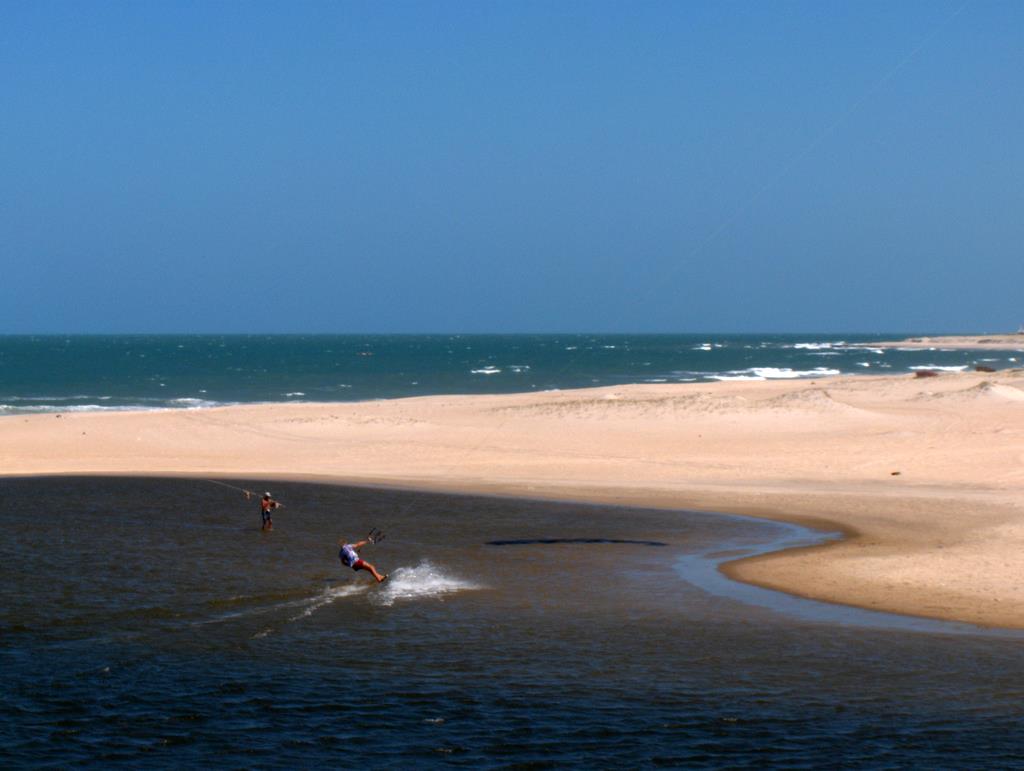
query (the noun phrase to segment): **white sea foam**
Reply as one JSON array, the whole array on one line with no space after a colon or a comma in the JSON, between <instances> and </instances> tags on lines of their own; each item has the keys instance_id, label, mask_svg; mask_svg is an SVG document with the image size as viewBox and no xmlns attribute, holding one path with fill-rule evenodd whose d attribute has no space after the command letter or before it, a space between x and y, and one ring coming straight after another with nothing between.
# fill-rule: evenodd
<instances>
[{"instance_id":1,"label":"white sea foam","mask_svg":"<svg viewBox=\"0 0 1024 771\"><path fill-rule=\"evenodd\" d=\"M794 343L792 347L793 349L816 350L828 349L832 348L836 345L844 345L843 341L837 343L829 342Z\"/></svg>"},{"instance_id":2,"label":"white sea foam","mask_svg":"<svg viewBox=\"0 0 1024 771\"><path fill-rule=\"evenodd\" d=\"M483 368L471 370L471 374L479 374L488 375L499 374L502 370L498 368L492 366L488 366Z\"/></svg>"},{"instance_id":3,"label":"white sea foam","mask_svg":"<svg viewBox=\"0 0 1024 771\"><path fill-rule=\"evenodd\" d=\"M71 413L84 412L112 412L153 410L153 406L131 405L114 406L95 404L67 405L59 405L41 404L28 406L9 404L0 404L0 413L31 414Z\"/></svg>"},{"instance_id":4,"label":"white sea foam","mask_svg":"<svg viewBox=\"0 0 1024 771\"><path fill-rule=\"evenodd\" d=\"M401 567L394 570L380 589L369 596L372 603L388 607L398 601L438 598L457 592L482 589L481 586L449 574L426 560L414 567Z\"/></svg>"},{"instance_id":5,"label":"white sea foam","mask_svg":"<svg viewBox=\"0 0 1024 771\"><path fill-rule=\"evenodd\" d=\"M794 370L790 368L766 367L756 367L743 370L737 370L718 375L714 374L709 376L713 379L726 381L730 380L761 380L810 378L832 376L841 374L840 370L820 367L810 370Z\"/></svg>"},{"instance_id":6,"label":"white sea foam","mask_svg":"<svg viewBox=\"0 0 1024 771\"><path fill-rule=\"evenodd\" d=\"M865 367L869 367L872 365L868 362L856 362L857 366Z\"/></svg>"},{"instance_id":7,"label":"white sea foam","mask_svg":"<svg viewBox=\"0 0 1024 771\"><path fill-rule=\"evenodd\" d=\"M46 406L39 409L43 412L90 412L94 411L101 412L137 411L141 410L144 411L154 409L149 405L118 405L114 406L95 404L79 404L81 405L57 406Z\"/></svg>"},{"instance_id":8,"label":"white sea foam","mask_svg":"<svg viewBox=\"0 0 1024 771\"><path fill-rule=\"evenodd\" d=\"M305 392L288 392L284 394L284 396L289 398L293 397L297 397L306 396Z\"/></svg>"},{"instance_id":9,"label":"white sea foam","mask_svg":"<svg viewBox=\"0 0 1024 771\"><path fill-rule=\"evenodd\" d=\"M912 370L931 370L940 371L957 372L967 370L967 365L944 366L932 365L916 365L909 368Z\"/></svg>"},{"instance_id":10,"label":"white sea foam","mask_svg":"<svg viewBox=\"0 0 1024 771\"><path fill-rule=\"evenodd\" d=\"M693 347L692 350L699 351L710 351L713 349L711 344L705 343L698 346Z\"/></svg>"},{"instance_id":11,"label":"white sea foam","mask_svg":"<svg viewBox=\"0 0 1024 771\"><path fill-rule=\"evenodd\" d=\"M206 408L220 406L221 403L214 401L196 398L180 398L168 400L167 404L174 406L190 409Z\"/></svg>"},{"instance_id":12,"label":"white sea foam","mask_svg":"<svg viewBox=\"0 0 1024 771\"><path fill-rule=\"evenodd\" d=\"M197 409L231 405L233 402L221 402L194 398L158 399L143 399L139 402L116 405L97 403L110 401L113 397L109 396L76 396L71 397L0 397L0 414L41 414L64 413L150 411L157 411L173 409ZM80 399L94 399L95 401L79 404L68 404L63 402Z\"/></svg>"}]
</instances>

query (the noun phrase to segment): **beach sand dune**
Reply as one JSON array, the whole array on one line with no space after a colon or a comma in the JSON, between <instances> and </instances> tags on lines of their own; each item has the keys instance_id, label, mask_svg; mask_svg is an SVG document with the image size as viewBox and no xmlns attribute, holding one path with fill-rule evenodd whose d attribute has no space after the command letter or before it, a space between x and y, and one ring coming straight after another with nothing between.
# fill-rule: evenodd
<instances>
[{"instance_id":1,"label":"beach sand dune","mask_svg":"<svg viewBox=\"0 0 1024 771\"><path fill-rule=\"evenodd\" d=\"M932 378L860 376L810 380L639 385L499 396L441 396L354 403L260 405L137 413L80 413L9 416L0 419L0 464L7 475L65 473L222 475L248 479L302 478L363 484L731 512L816 524L848 534L842 543L764 557L728 567L735 577L815 598L899 612L1024 628L1024 401L1024 373L1017 371L945 374Z\"/></svg>"},{"instance_id":2,"label":"beach sand dune","mask_svg":"<svg viewBox=\"0 0 1024 771\"><path fill-rule=\"evenodd\" d=\"M993 403L1020 402L1024 401L1024 389L1014 384L991 383L987 380L962 390L920 394L917 398L924 400L931 400L940 399L947 402L957 402L963 404L978 401L984 401Z\"/></svg>"}]
</instances>

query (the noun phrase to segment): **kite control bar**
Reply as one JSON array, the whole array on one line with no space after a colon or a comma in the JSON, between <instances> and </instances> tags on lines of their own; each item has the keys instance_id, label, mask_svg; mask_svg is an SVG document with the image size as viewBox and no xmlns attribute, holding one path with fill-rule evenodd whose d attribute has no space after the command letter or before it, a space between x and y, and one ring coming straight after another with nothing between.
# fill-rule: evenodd
<instances>
[{"instance_id":1,"label":"kite control bar","mask_svg":"<svg viewBox=\"0 0 1024 771\"><path fill-rule=\"evenodd\" d=\"M380 530L374 527L370 531L367 538L371 543L375 544L379 543L384 540L385 536Z\"/></svg>"}]
</instances>

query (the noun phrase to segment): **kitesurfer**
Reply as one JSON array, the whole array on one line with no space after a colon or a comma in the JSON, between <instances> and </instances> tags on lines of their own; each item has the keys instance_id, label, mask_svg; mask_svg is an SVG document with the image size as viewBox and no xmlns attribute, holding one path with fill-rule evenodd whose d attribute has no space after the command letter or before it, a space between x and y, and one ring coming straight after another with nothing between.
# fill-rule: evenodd
<instances>
[{"instance_id":1,"label":"kitesurfer","mask_svg":"<svg viewBox=\"0 0 1024 771\"><path fill-rule=\"evenodd\" d=\"M362 540L355 543L346 543L343 539L338 542L340 547L339 554L339 559L344 566L351 567L354 571L365 570L370 572L378 583L382 582L389 576L386 574L381 575L377 570L374 565L362 559L358 553L359 549L373 541L369 540Z\"/></svg>"}]
</instances>

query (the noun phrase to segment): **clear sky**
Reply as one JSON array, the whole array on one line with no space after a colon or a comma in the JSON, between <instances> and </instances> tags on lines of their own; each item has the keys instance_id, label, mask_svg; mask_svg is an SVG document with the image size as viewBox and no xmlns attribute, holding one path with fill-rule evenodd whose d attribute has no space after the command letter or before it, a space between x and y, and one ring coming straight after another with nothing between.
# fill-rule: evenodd
<instances>
[{"instance_id":1,"label":"clear sky","mask_svg":"<svg viewBox=\"0 0 1024 771\"><path fill-rule=\"evenodd\" d=\"M0 2L0 332L537 332L1004 331L1024 323L1024 6L1019 0L656 2L453 0L446 2Z\"/></svg>"}]
</instances>

